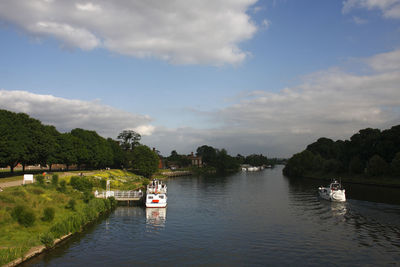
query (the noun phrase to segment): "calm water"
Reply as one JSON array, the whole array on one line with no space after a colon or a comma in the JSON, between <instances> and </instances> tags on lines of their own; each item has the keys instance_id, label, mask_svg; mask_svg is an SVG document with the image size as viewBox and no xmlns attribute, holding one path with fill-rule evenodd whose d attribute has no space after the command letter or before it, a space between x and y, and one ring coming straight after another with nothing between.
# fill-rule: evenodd
<instances>
[{"instance_id":1,"label":"calm water","mask_svg":"<svg viewBox=\"0 0 400 267\"><path fill-rule=\"evenodd\" d=\"M316 188L320 185L320 181L293 181L282 176L282 167L255 173L240 173L226 177L209 178L183 177L168 180L168 209L147 209L140 207L120 207L107 218L92 226L84 233L75 236L50 252L29 261L24 266L186 266L260 266L273 265L330 266L339 265L354 266L400 264L400 190L346 185L348 200L345 204L328 202L317 197Z\"/></svg>"}]
</instances>

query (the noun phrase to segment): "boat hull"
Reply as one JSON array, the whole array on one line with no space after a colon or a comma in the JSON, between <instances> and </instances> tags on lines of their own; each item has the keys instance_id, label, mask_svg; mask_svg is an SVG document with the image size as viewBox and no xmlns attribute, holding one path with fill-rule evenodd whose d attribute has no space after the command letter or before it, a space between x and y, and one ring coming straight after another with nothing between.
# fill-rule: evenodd
<instances>
[{"instance_id":1,"label":"boat hull","mask_svg":"<svg viewBox=\"0 0 400 267\"><path fill-rule=\"evenodd\" d=\"M167 195L165 194L147 194L145 204L147 208L163 208L167 206Z\"/></svg>"},{"instance_id":2,"label":"boat hull","mask_svg":"<svg viewBox=\"0 0 400 267\"><path fill-rule=\"evenodd\" d=\"M339 190L333 191L328 188L320 187L319 190L319 196L324 199L327 200L337 202L344 202L346 201L345 190Z\"/></svg>"}]
</instances>

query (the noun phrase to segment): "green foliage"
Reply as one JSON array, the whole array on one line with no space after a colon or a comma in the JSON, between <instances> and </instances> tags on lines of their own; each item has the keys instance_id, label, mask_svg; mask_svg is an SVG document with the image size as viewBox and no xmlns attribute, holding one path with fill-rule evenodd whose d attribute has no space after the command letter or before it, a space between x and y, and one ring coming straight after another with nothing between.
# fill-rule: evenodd
<instances>
[{"instance_id":1,"label":"green foliage","mask_svg":"<svg viewBox=\"0 0 400 267\"><path fill-rule=\"evenodd\" d=\"M134 172L135 172L146 177L152 177L150 176L158 170L158 168L159 158L157 154L150 149L149 147L142 145L140 145L135 148L132 153L133 163Z\"/></svg>"},{"instance_id":2,"label":"green foliage","mask_svg":"<svg viewBox=\"0 0 400 267\"><path fill-rule=\"evenodd\" d=\"M66 184L67 184L65 180L61 180L59 184L60 186L58 189L59 191L65 193L67 189Z\"/></svg>"},{"instance_id":3,"label":"green foliage","mask_svg":"<svg viewBox=\"0 0 400 267\"><path fill-rule=\"evenodd\" d=\"M392 172L395 176L400 177L400 152L398 152L394 158L391 163L391 168Z\"/></svg>"},{"instance_id":4,"label":"green foliage","mask_svg":"<svg viewBox=\"0 0 400 267\"><path fill-rule=\"evenodd\" d=\"M51 181L53 186L56 187L58 186L59 176L57 174L53 174L52 176L52 180Z\"/></svg>"},{"instance_id":5,"label":"green foliage","mask_svg":"<svg viewBox=\"0 0 400 267\"><path fill-rule=\"evenodd\" d=\"M367 170L367 174L371 176L380 176L386 174L388 170L389 170L388 165L383 158L378 155L375 155L371 157L372 158L368 161Z\"/></svg>"},{"instance_id":6,"label":"green foliage","mask_svg":"<svg viewBox=\"0 0 400 267\"><path fill-rule=\"evenodd\" d=\"M36 182L40 185L43 186L44 184L44 176L42 175L36 175L35 178Z\"/></svg>"},{"instance_id":7,"label":"green foliage","mask_svg":"<svg viewBox=\"0 0 400 267\"><path fill-rule=\"evenodd\" d=\"M48 232L46 233L42 235L41 234L40 240L43 245L45 245L46 248L50 248L54 246L54 237L52 233Z\"/></svg>"},{"instance_id":8,"label":"green foliage","mask_svg":"<svg viewBox=\"0 0 400 267\"><path fill-rule=\"evenodd\" d=\"M365 168L363 163L358 156L356 156L352 158L349 164L349 169L350 173L356 174L360 174L364 172L364 168Z\"/></svg>"},{"instance_id":9,"label":"green foliage","mask_svg":"<svg viewBox=\"0 0 400 267\"><path fill-rule=\"evenodd\" d=\"M84 191L83 194L83 199L85 203L89 203L90 200L94 198L94 195L89 191Z\"/></svg>"},{"instance_id":10,"label":"green foliage","mask_svg":"<svg viewBox=\"0 0 400 267\"><path fill-rule=\"evenodd\" d=\"M302 160L298 154L293 155L288 161L284 169L285 175L294 176L303 176L307 173L313 173L317 172L321 174L336 173L347 173L368 176L398 176L400 172L396 166L398 166L397 159L395 160L397 154L400 150L400 124L384 131L369 128L361 130L350 138L350 140L341 141L341 140L336 141L326 138L321 138L309 145L305 151L311 152L314 157L313 162L311 166ZM398 160L400 161L400 155ZM315 157L321 157L322 159Z\"/></svg>"},{"instance_id":11,"label":"green foliage","mask_svg":"<svg viewBox=\"0 0 400 267\"><path fill-rule=\"evenodd\" d=\"M46 207L44 210L43 214L42 221L50 222L54 219L55 215L55 209L51 207Z\"/></svg>"},{"instance_id":12,"label":"green foliage","mask_svg":"<svg viewBox=\"0 0 400 267\"><path fill-rule=\"evenodd\" d=\"M301 177L305 175L307 171L311 170L313 167L313 163L314 157L313 153L307 150L302 151L304 152L298 153L296 154L289 159L288 162L283 170L284 175L292 177Z\"/></svg>"},{"instance_id":13,"label":"green foliage","mask_svg":"<svg viewBox=\"0 0 400 267\"><path fill-rule=\"evenodd\" d=\"M70 199L68 202L68 203L65 208L70 209L73 211L75 211L75 207L76 203L75 199Z\"/></svg>"},{"instance_id":14,"label":"green foliage","mask_svg":"<svg viewBox=\"0 0 400 267\"><path fill-rule=\"evenodd\" d=\"M14 220L18 221L19 224L24 226L26 227L30 227L34 225L36 219L35 215L33 211L24 206L18 205L12 209L12 213L11 214Z\"/></svg>"},{"instance_id":15,"label":"green foliage","mask_svg":"<svg viewBox=\"0 0 400 267\"><path fill-rule=\"evenodd\" d=\"M253 154L246 157L244 163L253 166L259 166L266 165L268 164L268 160L267 157L262 155L263 154L257 155L258 154Z\"/></svg>"},{"instance_id":16,"label":"green foliage","mask_svg":"<svg viewBox=\"0 0 400 267\"><path fill-rule=\"evenodd\" d=\"M172 151L170 156L166 158L167 165L170 166L177 165L181 168L190 166L191 164L191 159L188 158L188 156L179 154L174 150Z\"/></svg>"},{"instance_id":17,"label":"green foliage","mask_svg":"<svg viewBox=\"0 0 400 267\"><path fill-rule=\"evenodd\" d=\"M106 189L107 184L107 180L105 179L101 179L100 182L100 186L102 189Z\"/></svg>"},{"instance_id":18,"label":"green foliage","mask_svg":"<svg viewBox=\"0 0 400 267\"><path fill-rule=\"evenodd\" d=\"M125 130L119 134L117 138L119 140L121 140L121 145L122 149L126 151L131 150L140 145L139 141L141 140L141 135L138 133L132 130Z\"/></svg>"},{"instance_id":19,"label":"green foliage","mask_svg":"<svg viewBox=\"0 0 400 267\"><path fill-rule=\"evenodd\" d=\"M86 191L90 191L92 190L93 184L88 178L84 177L77 176L73 176L72 178L71 176L70 184L73 188L83 192Z\"/></svg>"}]
</instances>

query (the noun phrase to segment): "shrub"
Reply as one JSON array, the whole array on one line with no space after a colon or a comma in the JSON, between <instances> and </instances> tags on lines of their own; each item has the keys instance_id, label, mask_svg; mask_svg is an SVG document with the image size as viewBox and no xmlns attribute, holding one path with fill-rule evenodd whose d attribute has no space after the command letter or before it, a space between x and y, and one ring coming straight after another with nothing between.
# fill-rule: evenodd
<instances>
[{"instance_id":1,"label":"shrub","mask_svg":"<svg viewBox=\"0 0 400 267\"><path fill-rule=\"evenodd\" d=\"M36 182L40 185L43 186L44 184L44 176L40 175L36 175L35 178Z\"/></svg>"},{"instance_id":2,"label":"shrub","mask_svg":"<svg viewBox=\"0 0 400 267\"><path fill-rule=\"evenodd\" d=\"M55 212L54 208L50 207L48 207L44 209L44 214L42 218L42 222L43 221L51 222L54 218L55 214Z\"/></svg>"},{"instance_id":3,"label":"shrub","mask_svg":"<svg viewBox=\"0 0 400 267\"><path fill-rule=\"evenodd\" d=\"M45 245L47 249L48 248L51 248L54 244L54 235L53 237L52 233L48 232L44 234L40 237L40 239L41 243Z\"/></svg>"},{"instance_id":4,"label":"shrub","mask_svg":"<svg viewBox=\"0 0 400 267\"><path fill-rule=\"evenodd\" d=\"M57 187L58 183L59 177L57 174L53 174L52 176L52 180L51 181L53 186L56 187Z\"/></svg>"},{"instance_id":5,"label":"shrub","mask_svg":"<svg viewBox=\"0 0 400 267\"><path fill-rule=\"evenodd\" d=\"M19 205L19 206L14 207L11 214L14 219L18 221L19 224L24 226L27 227L33 226L36 220L35 215L31 210L28 210L28 208L24 206Z\"/></svg>"},{"instance_id":6,"label":"shrub","mask_svg":"<svg viewBox=\"0 0 400 267\"><path fill-rule=\"evenodd\" d=\"M74 176L72 178L71 176L70 184L73 188L83 192L86 191L91 191L93 186L92 182L88 179L84 177Z\"/></svg>"},{"instance_id":7,"label":"shrub","mask_svg":"<svg viewBox=\"0 0 400 267\"><path fill-rule=\"evenodd\" d=\"M70 199L66 207L67 209L71 209L71 210L75 211L75 207L76 203L75 199Z\"/></svg>"},{"instance_id":8,"label":"shrub","mask_svg":"<svg viewBox=\"0 0 400 267\"><path fill-rule=\"evenodd\" d=\"M67 181L63 180L59 182L60 186L58 189L59 191L65 193L67 188L66 187L66 182Z\"/></svg>"},{"instance_id":9,"label":"shrub","mask_svg":"<svg viewBox=\"0 0 400 267\"><path fill-rule=\"evenodd\" d=\"M101 188L106 189L107 181L105 179L101 179L100 182Z\"/></svg>"},{"instance_id":10,"label":"shrub","mask_svg":"<svg viewBox=\"0 0 400 267\"><path fill-rule=\"evenodd\" d=\"M83 195L83 199L85 203L89 203L90 200L94 198L94 195L89 191L85 191Z\"/></svg>"}]
</instances>

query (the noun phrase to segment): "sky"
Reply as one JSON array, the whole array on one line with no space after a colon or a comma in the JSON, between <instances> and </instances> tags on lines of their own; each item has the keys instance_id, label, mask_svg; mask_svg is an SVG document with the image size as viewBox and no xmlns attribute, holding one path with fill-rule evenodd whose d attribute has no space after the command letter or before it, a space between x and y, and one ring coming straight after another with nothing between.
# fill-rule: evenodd
<instances>
[{"instance_id":1,"label":"sky","mask_svg":"<svg viewBox=\"0 0 400 267\"><path fill-rule=\"evenodd\" d=\"M122 0L118 1L54 0L0 0L0 108L16 112L24 112L46 124L54 125L61 132L67 132L75 128L94 130L104 137L116 138L121 131L129 128L142 134L142 143L156 148L166 157L173 149L182 154L189 153L204 144L219 148L225 148L231 155L261 153L270 157L290 157L321 137L346 140L359 130L367 127L385 129L400 123L400 0L201 0Z\"/></svg>"}]
</instances>

